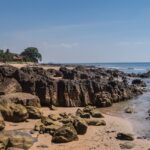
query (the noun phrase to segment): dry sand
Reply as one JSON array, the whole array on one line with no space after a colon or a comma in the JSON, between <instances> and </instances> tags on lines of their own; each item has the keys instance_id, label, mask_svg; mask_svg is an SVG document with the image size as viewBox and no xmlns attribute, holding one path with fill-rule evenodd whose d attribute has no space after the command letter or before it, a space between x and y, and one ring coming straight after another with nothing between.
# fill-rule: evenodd
<instances>
[{"instance_id":1,"label":"dry sand","mask_svg":"<svg viewBox=\"0 0 150 150\"><path fill-rule=\"evenodd\" d=\"M46 70L49 69L59 70L60 69L60 65L45 65L33 63L0 63L0 66L7 65L9 65L15 67L19 69L23 67L41 67ZM73 69L75 67L68 66L70 67L66 67L69 69Z\"/></svg>"},{"instance_id":2,"label":"dry sand","mask_svg":"<svg viewBox=\"0 0 150 150\"><path fill-rule=\"evenodd\" d=\"M81 150L121 150L120 145L121 143L125 143L127 141L122 141L116 140L116 136L118 132L133 133L133 130L131 125L130 122L124 119L104 114L105 118L103 119L105 120L107 125L105 126L96 126L98 127L93 126L89 126L86 134L81 136L80 134L79 139L79 140L64 144L55 144L51 143L51 136L48 134L33 134L34 137L38 137L38 141L34 144L30 150ZM37 120L29 120L29 122L18 123L11 123L7 122L6 125L6 130L28 130L26 131L33 129L34 125L35 124ZM130 143L135 143L135 147L131 150L148 150L149 147L150 149L150 141L138 139L136 139ZM76 108L59 108L58 107L56 111L50 111L49 108L42 108L44 115L47 115L51 113L55 114L56 113L66 112L69 113L74 113L78 109Z\"/></svg>"}]
</instances>

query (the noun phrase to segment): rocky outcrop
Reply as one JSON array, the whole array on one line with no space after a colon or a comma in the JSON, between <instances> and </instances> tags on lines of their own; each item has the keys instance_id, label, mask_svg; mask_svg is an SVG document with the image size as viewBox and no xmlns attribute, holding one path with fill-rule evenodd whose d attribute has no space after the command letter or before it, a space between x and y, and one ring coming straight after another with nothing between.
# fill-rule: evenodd
<instances>
[{"instance_id":1,"label":"rocky outcrop","mask_svg":"<svg viewBox=\"0 0 150 150\"><path fill-rule=\"evenodd\" d=\"M142 87L146 87L146 83L143 81L139 79L134 79L132 82L133 85L141 86Z\"/></svg>"},{"instance_id":2,"label":"rocky outcrop","mask_svg":"<svg viewBox=\"0 0 150 150\"><path fill-rule=\"evenodd\" d=\"M0 82L0 95L3 95L17 92L21 92L22 90L21 86L20 85L16 79L12 78L4 78L3 81Z\"/></svg>"},{"instance_id":3,"label":"rocky outcrop","mask_svg":"<svg viewBox=\"0 0 150 150\"><path fill-rule=\"evenodd\" d=\"M79 66L73 69L68 69L64 67L61 67L60 70L55 71L51 70L45 70L39 67L26 67L19 69L9 66L0 66L0 82L3 86L1 87L6 87L1 90L0 94L9 94L7 93L13 94L19 91L37 96L40 100L41 105L52 106L52 105L59 106L70 107L81 106L94 105L98 107L106 107L111 106L114 102L118 102L124 100L129 99L139 94L143 94L140 88L138 88L139 85L135 86L133 85L129 85L127 81L127 74L117 70L108 70L101 68L90 68ZM34 103L39 103L32 99L31 102L34 107ZM14 88L11 88L11 82L12 84ZM62 77L58 79L57 76ZM27 103L22 105L28 105ZM33 98L37 100L38 102L37 98ZM52 78L55 76L56 78Z\"/></svg>"}]
</instances>

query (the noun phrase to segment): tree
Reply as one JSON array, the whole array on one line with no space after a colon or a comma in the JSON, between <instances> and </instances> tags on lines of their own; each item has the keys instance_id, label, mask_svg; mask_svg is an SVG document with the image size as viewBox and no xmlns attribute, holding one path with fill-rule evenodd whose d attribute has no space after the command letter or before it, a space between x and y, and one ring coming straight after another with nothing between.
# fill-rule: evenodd
<instances>
[{"instance_id":1,"label":"tree","mask_svg":"<svg viewBox=\"0 0 150 150\"><path fill-rule=\"evenodd\" d=\"M42 60L42 56L39 52L37 48L33 47L29 47L27 48L19 55L23 56L25 61L30 62L37 62Z\"/></svg>"},{"instance_id":2,"label":"tree","mask_svg":"<svg viewBox=\"0 0 150 150\"><path fill-rule=\"evenodd\" d=\"M4 50L0 49L0 61L3 62L4 60Z\"/></svg>"}]
</instances>

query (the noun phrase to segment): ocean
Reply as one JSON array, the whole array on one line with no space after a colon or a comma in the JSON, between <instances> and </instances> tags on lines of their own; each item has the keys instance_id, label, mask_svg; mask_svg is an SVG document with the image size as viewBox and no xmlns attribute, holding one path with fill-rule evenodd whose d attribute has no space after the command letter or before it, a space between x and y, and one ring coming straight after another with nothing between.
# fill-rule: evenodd
<instances>
[{"instance_id":1,"label":"ocean","mask_svg":"<svg viewBox=\"0 0 150 150\"><path fill-rule=\"evenodd\" d=\"M149 71L150 71L150 62L147 62L143 63L97 63L87 64L89 65L93 65L99 68L100 67L102 67L112 69L117 69L123 71L127 73L143 73Z\"/></svg>"},{"instance_id":2,"label":"ocean","mask_svg":"<svg viewBox=\"0 0 150 150\"><path fill-rule=\"evenodd\" d=\"M102 111L106 113L107 114L109 114L121 117L130 121L137 136L148 139L150 140L150 119L146 120L148 119L145 118L149 116L148 111L149 109L150 111L150 91L147 92L143 94L128 101L121 102L119 103L113 104L113 106L108 108L104 108L100 109ZM149 71L150 71L150 63L98 63L96 64L91 64L94 65L96 67L102 67L112 69L117 69L123 71L127 73L143 73ZM135 112L136 113L131 114L127 114L124 112L125 108L129 107L129 106L134 108ZM150 78L148 79L141 79L144 80L146 83L148 88L150 88Z\"/></svg>"}]
</instances>

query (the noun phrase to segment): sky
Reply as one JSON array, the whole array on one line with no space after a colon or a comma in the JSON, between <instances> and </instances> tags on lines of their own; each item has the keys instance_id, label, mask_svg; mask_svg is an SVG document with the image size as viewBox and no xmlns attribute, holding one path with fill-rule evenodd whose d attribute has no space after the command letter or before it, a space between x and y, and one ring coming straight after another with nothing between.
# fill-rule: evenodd
<instances>
[{"instance_id":1,"label":"sky","mask_svg":"<svg viewBox=\"0 0 150 150\"><path fill-rule=\"evenodd\" d=\"M9 48L11 51L19 53L28 47L37 47L39 50L43 57L43 62L62 63L85 63L108 62L150 62L150 0L0 0L0 49L5 49Z\"/></svg>"}]
</instances>

